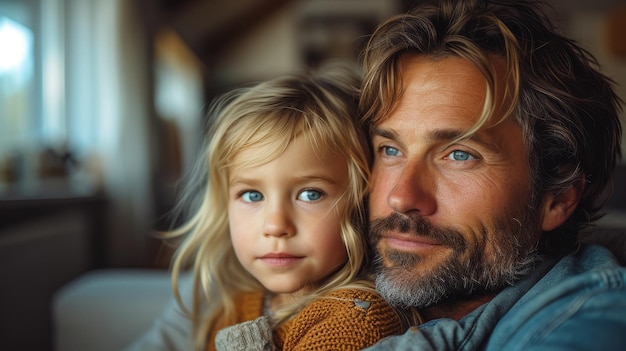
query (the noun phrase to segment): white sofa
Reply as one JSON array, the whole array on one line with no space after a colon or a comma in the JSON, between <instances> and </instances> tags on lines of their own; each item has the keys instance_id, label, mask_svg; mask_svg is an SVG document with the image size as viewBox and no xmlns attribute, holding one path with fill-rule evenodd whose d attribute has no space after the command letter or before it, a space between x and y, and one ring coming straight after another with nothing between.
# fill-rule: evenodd
<instances>
[{"instance_id":1,"label":"white sofa","mask_svg":"<svg viewBox=\"0 0 626 351\"><path fill-rule=\"evenodd\" d=\"M53 342L55 351L104 351L121 350L148 329L172 296L171 282L169 272L164 270L123 269L101 270L89 272L66 285L56 293L53 299Z\"/></svg>"}]
</instances>

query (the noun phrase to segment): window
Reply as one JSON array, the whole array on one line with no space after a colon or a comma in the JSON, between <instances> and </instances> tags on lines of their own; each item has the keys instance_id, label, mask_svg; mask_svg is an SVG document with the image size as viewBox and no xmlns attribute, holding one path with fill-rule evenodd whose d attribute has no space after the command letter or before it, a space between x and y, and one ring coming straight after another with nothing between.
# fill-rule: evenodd
<instances>
[{"instance_id":1,"label":"window","mask_svg":"<svg viewBox=\"0 0 626 351\"><path fill-rule=\"evenodd\" d=\"M21 192L33 190L38 184L41 156L46 152L59 150L66 144L67 125L65 119L65 110L63 17L63 0L26 0L0 2L0 196L5 189Z\"/></svg>"},{"instance_id":2,"label":"window","mask_svg":"<svg viewBox=\"0 0 626 351\"><path fill-rule=\"evenodd\" d=\"M24 25L4 15L0 15L0 159L3 163L0 172L0 182L11 182L20 177L23 170L20 164L23 157L22 153L32 141L34 128L36 125L35 102L34 53L34 43L32 30Z\"/></svg>"}]
</instances>

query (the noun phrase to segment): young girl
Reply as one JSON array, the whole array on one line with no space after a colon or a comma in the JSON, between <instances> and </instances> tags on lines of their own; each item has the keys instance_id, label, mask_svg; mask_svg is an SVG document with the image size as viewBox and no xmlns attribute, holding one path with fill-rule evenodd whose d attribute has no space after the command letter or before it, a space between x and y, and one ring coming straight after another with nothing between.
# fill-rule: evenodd
<instances>
[{"instance_id":1,"label":"young girl","mask_svg":"<svg viewBox=\"0 0 626 351\"><path fill-rule=\"evenodd\" d=\"M170 234L185 239L174 256L173 267L174 286L182 270L191 267L193 274L193 299L190 312L196 349L215 350L216 340L220 349L268 349L303 350L314 349L359 350L388 335L402 333L418 316L404 311L395 311L375 292L368 269L369 262L364 199L366 195L369 163L368 141L357 121L358 77L348 69L330 69L315 75L282 77L235 91L221 98L212 108L208 143L204 150L201 182L204 186L197 209L187 223Z\"/></svg>"}]
</instances>

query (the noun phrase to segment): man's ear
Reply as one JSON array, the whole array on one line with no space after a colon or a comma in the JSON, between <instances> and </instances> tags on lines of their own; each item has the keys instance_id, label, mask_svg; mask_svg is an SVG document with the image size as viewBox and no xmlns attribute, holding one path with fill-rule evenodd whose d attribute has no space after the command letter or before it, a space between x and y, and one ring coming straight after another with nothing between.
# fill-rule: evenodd
<instances>
[{"instance_id":1,"label":"man's ear","mask_svg":"<svg viewBox=\"0 0 626 351\"><path fill-rule=\"evenodd\" d=\"M572 214L576 208L582 195L585 185L585 177L584 176L579 181L574 182L570 188L558 194L547 194L543 202L542 231L550 231L555 229L562 225Z\"/></svg>"}]
</instances>

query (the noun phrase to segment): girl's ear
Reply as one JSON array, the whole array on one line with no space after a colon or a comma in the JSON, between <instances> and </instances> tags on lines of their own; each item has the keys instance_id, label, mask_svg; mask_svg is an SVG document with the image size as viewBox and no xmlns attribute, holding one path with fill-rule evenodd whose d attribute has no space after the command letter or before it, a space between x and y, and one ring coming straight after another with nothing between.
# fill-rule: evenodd
<instances>
[{"instance_id":1,"label":"girl's ear","mask_svg":"<svg viewBox=\"0 0 626 351\"><path fill-rule=\"evenodd\" d=\"M576 208L579 202L585 186L585 178L583 175L583 178L572 184L570 188L558 194L549 194L543 199L542 219L542 223L541 227L543 231L550 231L555 229L562 225L572 214Z\"/></svg>"}]
</instances>

